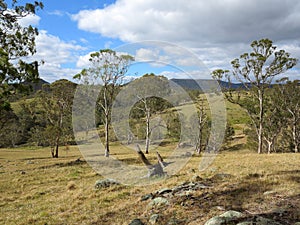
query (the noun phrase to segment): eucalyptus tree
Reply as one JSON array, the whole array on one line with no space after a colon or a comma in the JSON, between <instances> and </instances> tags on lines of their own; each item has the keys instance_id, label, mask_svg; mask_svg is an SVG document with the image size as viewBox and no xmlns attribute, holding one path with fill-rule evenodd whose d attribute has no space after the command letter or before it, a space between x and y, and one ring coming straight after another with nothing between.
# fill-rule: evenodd
<instances>
[{"instance_id":1,"label":"eucalyptus tree","mask_svg":"<svg viewBox=\"0 0 300 225\"><path fill-rule=\"evenodd\" d=\"M283 129L287 129L287 117L286 110L284 110L284 102L281 95L278 91L276 87L270 89L266 92L265 103L265 110L264 114L265 114L264 124L263 137L267 147L267 153L269 154L273 152L277 151L278 146L276 145L277 140L282 133Z\"/></svg>"},{"instance_id":2,"label":"eucalyptus tree","mask_svg":"<svg viewBox=\"0 0 300 225\"><path fill-rule=\"evenodd\" d=\"M42 132L48 141L51 147L51 153L53 158L58 158L59 150L59 146L73 139L72 118L72 107L74 95L76 88L76 84L67 80L62 79L44 87L44 90L39 94L38 98L38 102L40 109L45 121L45 127Z\"/></svg>"},{"instance_id":3,"label":"eucalyptus tree","mask_svg":"<svg viewBox=\"0 0 300 225\"><path fill-rule=\"evenodd\" d=\"M292 146L294 147L293 151L297 153L298 151L299 153L300 143L300 80L295 80L293 81L287 81L286 83L277 86L277 92L279 92L278 97L282 102L282 110L285 111L288 122L290 129L287 130L291 132L292 140Z\"/></svg>"},{"instance_id":4,"label":"eucalyptus tree","mask_svg":"<svg viewBox=\"0 0 300 225\"><path fill-rule=\"evenodd\" d=\"M133 81L129 86L133 91L132 95L136 97L138 101L132 109L131 116L140 119L145 117L145 153L148 154L150 145L150 137L154 130L159 128L162 124L161 125L162 120L157 120L156 122L151 124L151 117L153 114L161 112L168 108L172 105L166 101L163 97L167 97L170 92L169 82L167 78L163 76L157 76L151 73L152 74L146 74L140 78Z\"/></svg>"},{"instance_id":5,"label":"eucalyptus tree","mask_svg":"<svg viewBox=\"0 0 300 225\"><path fill-rule=\"evenodd\" d=\"M83 70L78 74L73 77L80 80L84 80L87 85L99 85L100 89L100 97L97 103L103 112L103 120L105 128L105 156L109 157L110 150L109 145L110 140L109 135L109 129L111 110L116 92L123 82L130 65L134 59L131 55L125 54L120 55L116 52L110 49L104 49L97 52L92 53L89 58L90 64L89 68Z\"/></svg>"},{"instance_id":6,"label":"eucalyptus tree","mask_svg":"<svg viewBox=\"0 0 300 225\"><path fill-rule=\"evenodd\" d=\"M296 65L298 59L290 57L290 54L284 50L277 51L271 40L267 39L260 39L262 40L252 42L251 45L252 51L249 53L245 53L231 62L232 67L232 71L219 69L213 71L212 75L214 79L226 81L229 83L229 87L225 88L225 95L229 101L239 105L247 111L250 116L256 131L258 143L257 152L262 154L263 148L264 122L265 116L265 93L266 91L274 81L274 78L292 68ZM238 91L234 91L232 87L233 82L238 82L242 84L242 88Z\"/></svg>"},{"instance_id":7,"label":"eucalyptus tree","mask_svg":"<svg viewBox=\"0 0 300 225\"><path fill-rule=\"evenodd\" d=\"M200 95L199 95L195 102L196 103L197 111L196 126L197 124L198 135L196 138L196 151L199 155L202 152L204 144L206 143L207 137L205 137L205 135L208 136L208 126L209 120L207 110L208 104L204 96Z\"/></svg>"}]
</instances>

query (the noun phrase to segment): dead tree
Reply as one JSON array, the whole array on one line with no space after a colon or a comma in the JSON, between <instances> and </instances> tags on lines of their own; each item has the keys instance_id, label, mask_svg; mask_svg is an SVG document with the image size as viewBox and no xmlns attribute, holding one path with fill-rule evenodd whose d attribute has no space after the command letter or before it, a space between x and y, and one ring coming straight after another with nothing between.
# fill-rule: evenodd
<instances>
[{"instance_id":1,"label":"dead tree","mask_svg":"<svg viewBox=\"0 0 300 225\"><path fill-rule=\"evenodd\" d=\"M165 174L164 170L163 172L163 168L165 165L165 163L164 163L162 158L158 152L157 153L158 163L154 165L149 162L149 161L141 150L139 145L136 145L136 150L138 155L141 160L145 165L148 169L148 173L147 177L160 176L164 176Z\"/></svg>"},{"instance_id":2,"label":"dead tree","mask_svg":"<svg viewBox=\"0 0 300 225\"><path fill-rule=\"evenodd\" d=\"M156 151L156 155L157 155L158 162L161 166L163 168L167 166L167 163L163 161L163 159L159 153L160 152Z\"/></svg>"}]
</instances>

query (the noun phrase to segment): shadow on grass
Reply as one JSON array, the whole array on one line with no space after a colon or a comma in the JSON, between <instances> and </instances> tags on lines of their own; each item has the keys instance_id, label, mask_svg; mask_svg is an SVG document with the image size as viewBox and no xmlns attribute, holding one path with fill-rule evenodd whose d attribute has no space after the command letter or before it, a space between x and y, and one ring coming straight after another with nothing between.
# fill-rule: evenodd
<instances>
[{"instance_id":1,"label":"shadow on grass","mask_svg":"<svg viewBox=\"0 0 300 225\"><path fill-rule=\"evenodd\" d=\"M282 171L282 173L277 173L274 175L283 175L284 177L279 181L268 180L268 177L260 176L256 175L252 176L248 176L237 182L237 181L229 179L225 181L214 179L212 181L216 187L210 190L206 190L198 196L190 198L177 199L181 202L186 202L190 207L197 206L199 214L210 213L213 208L221 207L226 210L235 210L244 213L246 218L238 219L236 223L247 220L255 223L260 216L280 223L284 225L289 225L300 221L300 194L288 195L288 193L273 191L280 182L291 181L299 184L300 176L294 175L300 171L296 170L292 171ZM223 213L221 212L215 216Z\"/></svg>"},{"instance_id":2,"label":"shadow on grass","mask_svg":"<svg viewBox=\"0 0 300 225\"><path fill-rule=\"evenodd\" d=\"M57 163L50 165L42 166L38 168L40 169L48 169L54 167L67 167L81 165L87 164L87 162L83 160L79 160L81 159L79 158L73 161L67 162Z\"/></svg>"},{"instance_id":3,"label":"shadow on grass","mask_svg":"<svg viewBox=\"0 0 300 225\"><path fill-rule=\"evenodd\" d=\"M229 146L224 148L224 151L229 151L229 152L242 150L243 149L245 148L245 144L236 144L233 146Z\"/></svg>"}]
</instances>

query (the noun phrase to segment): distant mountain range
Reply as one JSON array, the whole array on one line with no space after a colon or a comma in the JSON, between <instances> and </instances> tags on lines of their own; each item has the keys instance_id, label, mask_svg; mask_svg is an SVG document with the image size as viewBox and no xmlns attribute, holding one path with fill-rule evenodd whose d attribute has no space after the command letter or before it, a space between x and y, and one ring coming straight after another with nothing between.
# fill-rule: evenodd
<instances>
[{"instance_id":1,"label":"distant mountain range","mask_svg":"<svg viewBox=\"0 0 300 225\"><path fill-rule=\"evenodd\" d=\"M171 79L171 81L175 83L185 89L190 90L195 90L210 91L214 89L218 88L217 82L215 80L205 79L200 79L196 80L192 79ZM229 84L228 82L220 81L219 84L222 88L229 88L229 86L234 89L243 88L243 84L239 83L234 83L230 85Z\"/></svg>"},{"instance_id":2,"label":"distant mountain range","mask_svg":"<svg viewBox=\"0 0 300 225\"><path fill-rule=\"evenodd\" d=\"M40 78L35 81L27 82L22 83L26 86L28 86L26 85L30 86L33 92L34 93L42 89L42 86L46 84L48 84L50 83L46 81Z\"/></svg>"},{"instance_id":3,"label":"distant mountain range","mask_svg":"<svg viewBox=\"0 0 300 225\"><path fill-rule=\"evenodd\" d=\"M170 81L180 86L184 89L189 90L196 90L209 91L217 89L220 86L218 86L216 81L211 79L196 79L198 80L190 79L170 79ZM26 85L31 85L32 89L34 93L39 90L41 90L43 85L46 84L50 84L50 83L40 78L37 81L33 82L23 83ZM236 89L243 88L243 84L239 83L232 83L230 86L228 82L220 81L219 80L219 85L223 88L229 88L229 86L234 89Z\"/></svg>"}]
</instances>

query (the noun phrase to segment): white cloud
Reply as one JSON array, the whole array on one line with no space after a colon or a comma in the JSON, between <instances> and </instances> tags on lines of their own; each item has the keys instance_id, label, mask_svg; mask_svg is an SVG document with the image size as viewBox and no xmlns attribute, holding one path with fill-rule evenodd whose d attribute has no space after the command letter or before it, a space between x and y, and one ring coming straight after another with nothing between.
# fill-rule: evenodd
<instances>
[{"instance_id":1,"label":"white cloud","mask_svg":"<svg viewBox=\"0 0 300 225\"><path fill-rule=\"evenodd\" d=\"M253 40L257 40L263 38L269 38L274 41L275 46L278 42L281 46L285 46L287 51L291 52L293 57L300 58L300 1L296 0L254 0L248 1L226 0L197 1L187 0L149 0L145 1L141 0L132 1L118 0L113 4L109 5L102 9L80 11L76 14L70 17L77 22L79 29L86 31L100 34L105 37L116 38L130 43L147 40L154 40L165 41L178 44L190 48L198 57L203 63L211 69L222 68L229 68L231 60L240 56L242 53L251 51L250 44ZM136 59L144 59L160 61L165 60L183 66L190 66L198 64L198 60L194 61L188 58L184 58L180 56L181 53L178 48L171 48L163 50L173 57L168 59L165 54L154 49L140 49L136 55ZM293 40L293 44L288 44Z\"/></svg>"},{"instance_id":2,"label":"white cloud","mask_svg":"<svg viewBox=\"0 0 300 225\"><path fill-rule=\"evenodd\" d=\"M89 66L90 64L89 60L90 58L90 54L92 53L88 53L88 54L80 56L79 57L76 63L76 67L79 68L85 68Z\"/></svg>"},{"instance_id":3,"label":"white cloud","mask_svg":"<svg viewBox=\"0 0 300 225\"><path fill-rule=\"evenodd\" d=\"M89 10L83 10L71 17L78 23L79 29L100 34L107 37L118 38L124 41L129 42L144 40L162 40L180 43L188 43L196 47L208 43L248 42L255 39L265 37L269 37L275 40L280 40L293 37L300 37L300 21L299 17L300 3L298 0L289 0L285 1L279 0L254 0L248 1L226 0L197 1L187 0L152 0L144 1L140 0L134 1L119 0L113 4L108 6L103 9Z\"/></svg>"},{"instance_id":4,"label":"white cloud","mask_svg":"<svg viewBox=\"0 0 300 225\"><path fill-rule=\"evenodd\" d=\"M77 45L73 42L66 42L62 40L58 37L47 33L47 31L43 30L41 30L39 35L37 36L36 41L37 54L34 56L40 58L38 59L42 59L46 62L49 62L59 64L67 63L72 62L76 62L78 57L77 55L77 51L81 51L86 49L85 48L79 45Z\"/></svg>"},{"instance_id":5,"label":"white cloud","mask_svg":"<svg viewBox=\"0 0 300 225\"><path fill-rule=\"evenodd\" d=\"M19 24L24 27L28 27L29 25L36 26L39 24L41 18L38 16L34 14L31 14L27 15L27 16L20 19L19 20Z\"/></svg>"},{"instance_id":6,"label":"white cloud","mask_svg":"<svg viewBox=\"0 0 300 225\"><path fill-rule=\"evenodd\" d=\"M160 42L154 41L156 42L145 42L145 44L150 43L152 44L152 46L145 48L142 47L136 50L135 60L139 62L149 62L152 66L157 67L164 67L165 65L169 65L177 67L182 67L199 66L201 62L197 56L190 50L182 47L165 42Z\"/></svg>"},{"instance_id":7,"label":"white cloud","mask_svg":"<svg viewBox=\"0 0 300 225\"><path fill-rule=\"evenodd\" d=\"M194 71L185 71L179 72L167 71L163 71L163 72L159 74L162 75L168 78L169 79L191 79L195 80L200 79L211 79L211 76L209 70L196 70Z\"/></svg>"},{"instance_id":8,"label":"white cloud","mask_svg":"<svg viewBox=\"0 0 300 225\"><path fill-rule=\"evenodd\" d=\"M63 16L67 14L67 13L63 11L57 10L55 10L47 13L50 15L61 16Z\"/></svg>"},{"instance_id":9,"label":"white cloud","mask_svg":"<svg viewBox=\"0 0 300 225\"><path fill-rule=\"evenodd\" d=\"M42 29L36 39L36 45L37 53L33 56L28 58L28 60L35 60L39 61L43 60L45 63L41 65L39 71L42 78L50 82L63 78L72 80L73 76L81 70L77 69L74 69L71 64L75 64L79 57L80 52L85 50L85 48L72 42L66 42L62 40L58 37L47 33L48 32Z\"/></svg>"},{"instance_id":10,"label":"white cloud","mask_svg":"<svg viewBox=\"0 0 300 225\"><path fill-rule=\"evenodd\" d=\"M59 64L54 63L54 64L45 62L46 63L39 67L39 69L40 77L45 80L49 82L53 82L60 79L67 79L72 81L73 80L73 76L80 72L80 69L66 68L61 67L61 65Z\"/></svg>"},{"instance_id":11,"label":"white cloud","mask_svg":"<svg viewBox=\"0 0 300 225\"><path fill-rule=\"evenodd\" d=\"M107 41L104 45L105 50L106 49L109 49L110 47L113 43L112 41Z\"/></svg>"}]
</instances>

